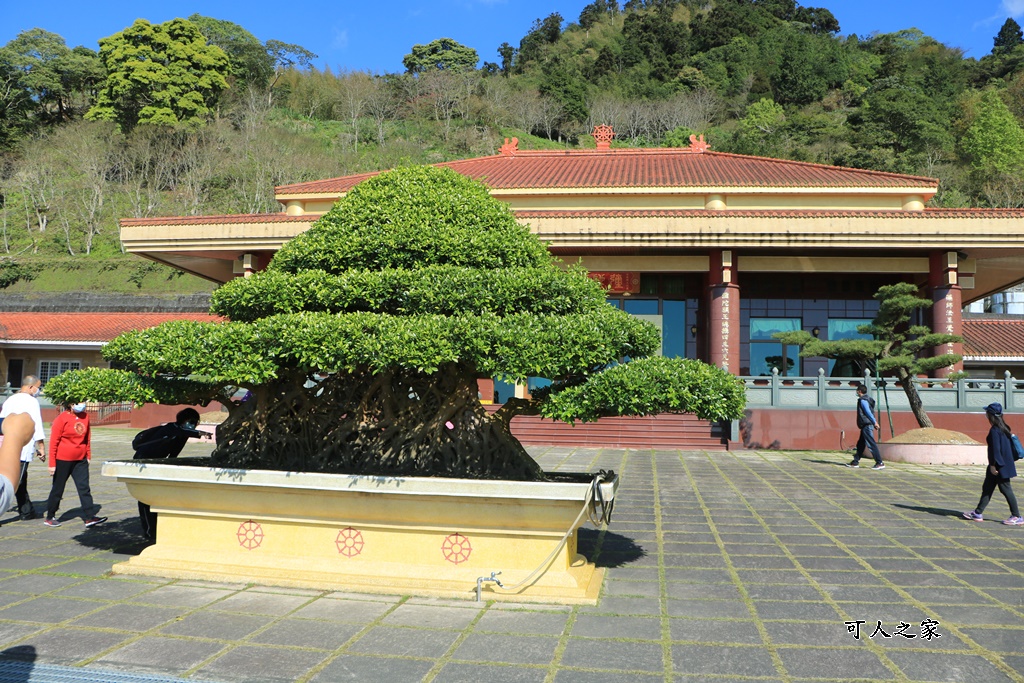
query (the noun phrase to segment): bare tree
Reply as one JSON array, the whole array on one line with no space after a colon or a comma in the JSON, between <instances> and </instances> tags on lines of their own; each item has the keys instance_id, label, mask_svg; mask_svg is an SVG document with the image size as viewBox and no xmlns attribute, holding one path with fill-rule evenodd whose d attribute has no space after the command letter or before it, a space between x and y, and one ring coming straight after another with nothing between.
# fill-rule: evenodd
<instances>
[{"instance_id":1,"label":"bare tree","mask_svg":"<svg viewBox=\"0 0 1024 683\"><path fill-rule=\"evenodd\" d=\"M401 101L397 96L393 87L384 77L376 76L372 80L374 87L367 95L365 103L365 111L373 118L377 134L377 143L382 146L385 141L386 124L396 115L401 105Z\"/></svg>"},{"instance_id":2,"label":"bare tree","mask_svg":"<svg viewBox=\"0 0 1024 683\"><path fill-rule=\"evenodd\" d=\"M336 94L337 100L335 108L341 114L346 117L351 127L354 143L354 151L358 152L359 138L359 119L366 110L367 101L374 89L373 77L370 73L361 71L342 71L336 81Z\"/></svg>"},{"instance_id":3,"label":"bare tree","mask_svg":"<svg viewBox=\"0 0 1024 683\"><path fill-rule=\"evenodd\" d=\"M554 133L558 128L559 124L563 117L565 109L561 103L549 97L542 96L538 98L537 104L538 124L549 139L554 139Z\"/></svg>"},{"instance_id":4,"label":"bare tree","mask_svg":"<svg viewBox=\"0 0 1024 683\"><path fill-rule=\"evenodd\" d=\"M542 116L541 111L542 107L540 94L534 89L519 91L513 98L509 105L509 112L513 125L517 128L525 131L531 132L540 126Z\"/></svg>"}]
</instances>

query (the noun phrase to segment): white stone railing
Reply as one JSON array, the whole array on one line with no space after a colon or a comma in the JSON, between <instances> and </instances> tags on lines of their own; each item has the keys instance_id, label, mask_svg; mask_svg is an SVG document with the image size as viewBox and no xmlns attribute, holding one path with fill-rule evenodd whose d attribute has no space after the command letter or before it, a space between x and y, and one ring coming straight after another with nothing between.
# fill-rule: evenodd
<instances>
[{"instance_id":1,"label":"white stone railing","mask_svg":"<svg viewBox=\"0 0 1024 683\"><path fill-rule=\"evenodd\" d=\"M826 377L822 368L817 377L781 377L776 369L771 376L741 376L746 390L747 408L846 410L853 406L857 384L864 383L880 407L896 411L910 411L909 403L899 381L893 377L876 378L867 373L862 377ZM952 382L946 382L939 378L921 378L914 380L926 410L944 412L982 412L985 406L994 402L1000 402L1007 412L1024 412L1024 380L1014 378L1007 371L1002 379L991 378L985 379L967 378Z\"/></svg>"}]
</instances>

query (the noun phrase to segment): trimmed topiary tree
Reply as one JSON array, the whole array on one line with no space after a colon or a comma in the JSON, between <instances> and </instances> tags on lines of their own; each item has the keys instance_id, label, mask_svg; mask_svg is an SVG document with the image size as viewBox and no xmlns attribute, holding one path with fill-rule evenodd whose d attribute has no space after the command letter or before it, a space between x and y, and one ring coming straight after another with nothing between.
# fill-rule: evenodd
<instances>
[{"instance_id":1,"label":"trimmed topiary tree","mask_svg":"<svg viewBox=\"0 0 1024 683\"><path fill-rule=\"evenodd\" d=\"M230 412L218 429L213 464L226 467L335 472L540 480L545 474L510 433L510 420L518 414L537 414L567 422L596 420L601 416L688 412L712 421L740 418L745 402L744 388L734 376L699 361L646 357L657 349L660 339L656 328L606 304L603 288L578 267L560 269L543 245L484 186L447 169L416 167L386 172L355 187L305 233L285 244L265 271L227 283L213 294L212 310L229 320L221 324L179 321L121 335L104 348L104 357L126 370L68 372L50 380L45 391L55 401L87 399L200 404L218 399ZM514 399L490 416L478 398L477 379L495 377L521 381L530 375L552 378L555 382L529 399ZM235 400L239 386L249 390L245 400Z\"/></svg>"},{"instance_id":2,"label":"trimmed topiary tree","mask_svg":"<svg viewBox=\"0 0 1024 683\"><path fill-rule=\"evenodd\" d=\"M953 366L962 360L962 355L949 353L930 356L932 349L943 345L963 342L962 336L943 333L935 333L927 326L909 324L915 311L927 309L932 306L932 302L919 296L917 286L909 282L882 286L873 296L879 303L879 310L871 323L857 327L859 333L872 335L872 339L818 340L805 330L773 334L785 344L800 346L800 357L824 357L834 359L851 359L865 362L876 361L878 373L895 375L904 391L912 412L921 428L933 428L932 423L925 410L914 380L918 375Z\"/></svg>"}]
</instances>

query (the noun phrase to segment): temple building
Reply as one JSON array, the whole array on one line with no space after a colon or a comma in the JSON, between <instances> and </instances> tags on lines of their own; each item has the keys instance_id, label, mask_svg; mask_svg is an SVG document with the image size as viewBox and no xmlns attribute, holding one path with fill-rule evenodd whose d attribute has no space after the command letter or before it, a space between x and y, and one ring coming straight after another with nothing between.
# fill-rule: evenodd
<instances>
[{"instance_id":1,"label":"temple building","mask_svg":"<svg viewBox=\"0 0 1024 683\"><path fill-rule=\"evenodd\" d=\"M857 373L826 359L803 359L771 337L775 332L802 329L824 340L857 337L856 326L870 321L878 307L872 296L880 285L904 281L915 283L935 304L921 322L940 332L963 333L962 307L1024 281L1024 209L946 209L926 207L939 185L933 178L715 152L702 139L692 138L690 148L610 149L611 130L597 127L597 150L524 151L508 140L495 155L437 164L481 181L566 263L579 261L609 288L609 303L655 324L662 332L661 354L701 359L742 376L816 376L849 376ZM308 227L350 189L375 172L276 187L281 213L271 214L124 219L120 239L130 252L219 283L263 269L280 245ZM515 389L499 386L494 390L498 401ZM958 344L936 350L962 352Z\"/></svg>"}]
</instances>

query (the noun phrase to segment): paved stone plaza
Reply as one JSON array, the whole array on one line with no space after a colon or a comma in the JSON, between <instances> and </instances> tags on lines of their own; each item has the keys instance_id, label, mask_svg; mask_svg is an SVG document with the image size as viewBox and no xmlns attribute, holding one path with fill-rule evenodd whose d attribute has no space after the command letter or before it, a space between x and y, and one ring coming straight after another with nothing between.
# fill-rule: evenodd
<instances>
[{"instance_id":1,"label":"paved stone plaza","mask_svg":"<svg viewBox=\"0 0 1024 683\"><path fill-rule=\"evenodd\" d=\"M757 451L722 453L532 448L546 469L585 471L612 468L624 475L613 523L607 531L583 530L580 549L609 570L598 607L570 607L452 601L111 576L109 568L141 550L136 503L121 485L99 475L101 461L130 456L130 430L97 429L94 433L93 493L109 523L86 531L77 515L78 500L70 481L58 529L5 514L0 536L0 679L32 682L89 680L298 681L571 682L638 681L903 681L1024 682L1024 528L999 524L1009 511L998 492L981 524L960 519L960 511L974 507L981 488L982 469L891 465L882 471L845 469L848 454ZM39 462L30 471L32 498L43 509L50 479ZM184 454L198 454L210 446L194 444Z\"/></svg>"}]
</instances>

